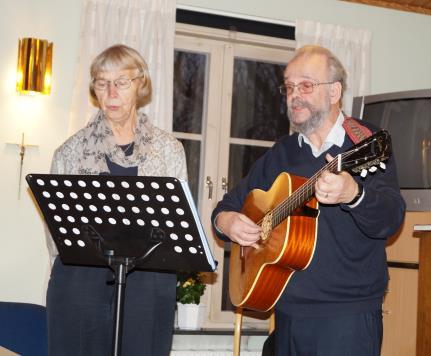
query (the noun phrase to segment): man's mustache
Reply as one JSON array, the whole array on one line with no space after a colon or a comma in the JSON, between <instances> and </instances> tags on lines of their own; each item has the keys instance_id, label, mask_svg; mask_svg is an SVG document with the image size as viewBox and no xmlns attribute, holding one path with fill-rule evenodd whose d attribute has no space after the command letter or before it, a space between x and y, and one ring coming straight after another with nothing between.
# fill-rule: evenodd
<instances>
[{"instance_id":1,"label":"man's mustache","mask_svg":"<svg viewBox=\"0 0 431 356\"><path fill-rule=\"evenodd\" d=\"M300 98L297 98L293 99L290 106L293 108L306 108L310 110L312 107L309 103L305 101Z\"/></svg>"}]
</instances>

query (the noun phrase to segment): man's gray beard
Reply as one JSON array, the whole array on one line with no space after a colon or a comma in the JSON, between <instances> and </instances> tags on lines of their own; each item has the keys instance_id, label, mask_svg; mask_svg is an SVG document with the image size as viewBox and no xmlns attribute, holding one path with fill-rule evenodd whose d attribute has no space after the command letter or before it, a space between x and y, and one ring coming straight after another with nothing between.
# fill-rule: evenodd
<instances>
[{"instance_id":1,"label":"man's gray beard","mask_svg":"<svg viewBox=\"0 0 431 356\"><path fill-rule=\"evenodd\" d=\"M317 110L315 107L308 103L298 99L300 105L308 109L310 113L309 119L301 123L294 123L292 119L293 115L290 108L288 108L288 115L291 127L292 130L302 134L308 137L312 133L321 126L329 113L330 109L330 102L326 107L321 110ZM292 104L298 105L298 103L292 102Z\"/></svg>"}]
</instances>

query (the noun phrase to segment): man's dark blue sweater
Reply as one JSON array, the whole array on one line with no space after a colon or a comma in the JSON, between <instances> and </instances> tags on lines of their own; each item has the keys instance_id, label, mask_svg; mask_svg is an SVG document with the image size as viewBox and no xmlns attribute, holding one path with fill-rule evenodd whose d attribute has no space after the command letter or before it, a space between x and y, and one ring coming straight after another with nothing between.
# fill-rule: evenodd
<instances>
[{"instance_id":1,"label":"man's dark blue sweater","mask_svg":"<svg viewBox=\"0 0 431 356\"><path fill-rule=\"evenodd\" d=\"M302 316L330 316L380 310L388 279L385 248L386 239L395 233L403 221L405 206L398 187L394 158L392 156L386 163L386 169L369 175L364 179L354 176L364 187L365 194L361 202L354 208L344 204L332 205L319 205L318 229L316 246L312 261L306 270L295 272L277 303L276 308L289 315ZM240 211L246 196L253 188L268 190L278 175L283 172L309 178L326 164L325 156L328 152L334 157L352 147L353 143L346 134L342 147L334 146L318 157L314 157L308 144L303 143L301 148L298 143L298 133L282 138L255 163L247 176L230 192L226 194L213 211L212 222L221 211ZM361 124L374 131L377 129L362 121ZM230 241L227 237L219 233L219 237L226 241Z\"/></svg>"}]
</instances>

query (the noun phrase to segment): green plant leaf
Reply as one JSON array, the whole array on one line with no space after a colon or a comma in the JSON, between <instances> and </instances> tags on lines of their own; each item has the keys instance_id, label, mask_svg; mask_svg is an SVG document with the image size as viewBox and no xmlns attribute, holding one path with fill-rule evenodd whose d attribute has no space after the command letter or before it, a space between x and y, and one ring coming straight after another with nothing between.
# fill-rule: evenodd
<instances>
[{"instance_id":1,"label":"green plant leaf","mask_svg":"<svg viewBox=\"0 0 431 356\"><path fill-rule=\"evenodd\" d=\"M190 273L178 273L177 277L177 281L176 296L177 302L184 304L199 304L201 297L204 293L206 286L202 281L200 274L196 272Z\"/></svg>"}]
</instances>

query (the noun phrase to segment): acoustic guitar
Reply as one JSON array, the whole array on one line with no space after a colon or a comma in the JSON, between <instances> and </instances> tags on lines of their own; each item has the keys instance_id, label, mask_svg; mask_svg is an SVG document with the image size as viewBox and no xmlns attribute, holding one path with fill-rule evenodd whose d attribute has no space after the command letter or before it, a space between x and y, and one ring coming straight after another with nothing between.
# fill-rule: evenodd
<instances>
[{"instance_id":1,"label":"acoustic guitar","mask_svg":"<svg viewBox=\"0 0 431 356\"><path fill-rule=\"evenodd\" d=\"M316 244L318 217L318 203L314 196L315 191L314 187L318 178L324 170L336 173L344 170L354 174L372 172L377 170L377 164L383 169L386 165L382 162L389 158L391 151L391 140L388 132L383 130L360 142L349 150L339 155L308 179L285 173L279 175L268 191L257 189L252 190L246 198L241 212L263 228L259 242L259 248L247 247L232 243L230 259L229 286L229 293L232 302L235 306L259 311L266 311L272 308L278 300L293 274L297 271L306 269L312 260Z\"/></svg>"}]
</instances>

